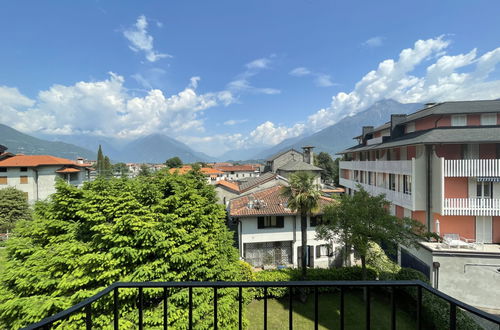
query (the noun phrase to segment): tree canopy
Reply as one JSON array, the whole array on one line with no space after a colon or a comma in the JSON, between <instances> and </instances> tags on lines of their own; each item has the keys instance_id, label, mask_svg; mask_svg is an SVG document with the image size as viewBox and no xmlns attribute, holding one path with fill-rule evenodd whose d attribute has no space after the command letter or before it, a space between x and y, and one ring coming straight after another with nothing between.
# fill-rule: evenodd
<instances>
[{"instance_id":1,"label":"tree canopy","mask_svg":"<svg viewBox=\"0 0 500 330\"><path fill-rule=\"evenodd\" d=\"M339 185L339 157L333 160L329 153L324 152L320 152L314 159L315 165L323 169L321 176L322 181L335 184L335 185Z\"/></svg>"},{"instance_id":2,"label":"tree canopy","mask_svg":"<svg viewBox=\"0 0 500 330\"><path fill-rule=\"evenodd\" d=\"M167 160L166 159L165 165L170 168L180 168L183 164L182 160L178 157L176 156L171 158Z\"/></svg>"},{"instance_id":3,"label":"tree canopy","mask_svg":"<svg viewBox=\"0 0 500 330\"><path fill-rule=\"evenodd\" d=\"M353 195L345 195L341 196L337 203L333 203L326 208L323 218L323 224L317 228L317 237L324 239L333 240L353 248L361 260L364 277L366 274L366 260L370 247L370 242L374 242L380 245L383 241L395 246L399 244L418 248L421 240L429 236L424 225L417 221L409 218L400 218L390 215L388 209L390 203L386 200L384 195L372 196L362 188Z\"/></svg>"},{"instance_id":4,"label":"tree canopy","mask_svg":"<svg viewBox=\"0 0 500 330\"><path fill-rule=\"evenodd\" d=\"M240 274L237 251L233 246L232 236L225 225L225 208L217 203L214 189L192 173L180 176L163 172L154 176L131 179L100 179L87 183L80 189L62 182L57 183L57 191L48 202L37 204L33 221L20 221L15 230L15 237L8 242L6 266L0 277L0 328L18 328L39 320L71 306L94 294L117 281L201 281L238 280ZM211 290L195 289L194 294L194 327L202 329L213 328ZM169 293L169 326L178 329L186 329L188 296L185 290L172 289ZM235 328L237 323L237 292L222 288L219 292L219 328ZM120 327L132 329L137 322L137 289L122 289L120 293ZM162 292L155 289L144 289L146 307L144 318L145 327L159 327L162 323ZM112 323L112 296L101 299L93 308L97 310L93 324L100 329ZM77 315L59 326L63 328L82 328L83 315Z\"/></svg>"},{"instance_id":5,"label":"tree canopy","mask_svg":"<svg viewBox=\"0 0 500 330\"><path fill-rule=\"evenodd\" d=\"M23 192L12 187L7 187L9 188L0 189L0 232L12 231L16 223L21 220L31 220L31 213L26 197Z\"/></svg>"}]
</instances>

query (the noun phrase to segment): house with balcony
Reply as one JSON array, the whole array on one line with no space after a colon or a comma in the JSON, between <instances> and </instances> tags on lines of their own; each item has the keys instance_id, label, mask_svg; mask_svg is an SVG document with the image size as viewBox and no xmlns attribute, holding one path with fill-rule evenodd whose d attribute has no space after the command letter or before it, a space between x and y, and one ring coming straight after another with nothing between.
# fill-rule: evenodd
<instances>
[{"instance_id":1,"label":"house with balcony","mask_svg":"<svg viewBox=\"0 0 500 330\"><path fill-rule=\"evenodd\" d=\"M276 267L280 266L291 267L296 267L301 264L301 216L288 208L286 198L281 195L282 185L277 185L230 200L228 209L231 220L237 224L238 246L241 258L255 267ZM332 242L316 239L316 227L321 221L321 209L333 200L325 197L320 198L320 211L307 219L307 229L308 259L307 263L309 267L323 268L331 266L336 260L336 252L337 246Z\"/></svg>"},{"instance_id":2,"label":"house with balcony","mask_svg":"<svg viewBox=\"0 0 500 330\"><path fill-rule=\"evenodd\" d=\"M419 251L402 247L399 260L405 266L412 266L424 272L437 287L439 277L439 288L448 293L478 306L494 307L496 298L491 294L491 281L477 283L476 292L467 292L464 288L477 281L479 273L494 281L500 293L500 274L494 271L500 264L500 152L500 100L486 101L464 101L427 104L424 109L408 115L393 114L387 123L378 127L363 127L360 135L355 137L357 145L342 151L343 159L340 163L340 184L346 188L347 193L353 193L360 186L373 195L384 194L391 203L390 212L399 217L411 217L426 225L429 231L437 232L446 243L424 243ZM471 268L466 267L468 263L480 264ZM456 244L445 244L453 240Z\"/></svg>"},{"instance_id":3,"label":"house with balcony","mask_svg":"<svg viewBox=\"0 0 500 330\"><path fill-rule=\"evenodd\" d=\"M56 192L55 185L56 179L60 178L73 185L80 186L86 181L90 180L90 164L84 164L82 158L75 162L71 160L47 155L17 155L6 152L0 153L0 189L7 187L13 187L24 192L27 199L30 203L45 199Z\"/></svg>"}]
</instances>

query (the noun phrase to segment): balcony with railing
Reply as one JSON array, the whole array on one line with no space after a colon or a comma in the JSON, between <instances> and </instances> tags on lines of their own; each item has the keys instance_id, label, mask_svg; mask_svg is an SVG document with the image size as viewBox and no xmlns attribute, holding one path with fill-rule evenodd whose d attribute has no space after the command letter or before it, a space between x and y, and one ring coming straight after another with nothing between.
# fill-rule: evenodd
<instances>
[{"instance_id":1,"label":"balcony with railing","mask_svg":"<svg viewBox=\"0 0 500 330\"><path fill-rule=\"evenodd\" d=\"M235 290L234 298L236 318L234 328L243 329L245 326L244 317L260 320L263 329L267 329L272 319L278 316L269 312L269 301L272 297L272 290L283 290L287 313L281 316L286 319L280 325L292 329L294 325L294 315L297 308L293 304L302 304L294 299L308 290L313 309L311 320L315 330L324 324L326 318L335 319L335 328L371 329L376 318L380 319L380 308L385 309L387 317L382 328L393 329L399 328L401 305L409 311L407 322L414 325L416 329L422 329L428 326L453 329L462 328L482 328L479 326L500 327L500 317L489 314L455 299L420 281L297 281L295 282L120 282L112 285L93 296L65 310L29 326L25 329L48 329L65 327L67 320L80 322L78 327L89 329L97 328L93 320L104 312L110 313L107 328L119 329L123 324L122 316L124 311L120 308L122 299L132 299L136 303L126 311L136 314L134 320L127 320L127 328L143 329L145 325L145 316L151 316L151 306L159 305L160 310L156 317L156 328L168 329L169 323L169 308L174 307L170 294L183 290L187 299L187 304L182 311L178 310L174 315L186 314L186 324L177 324L178 327L189 329L197 328L200 316L204 318L204 326L215 329L222 328L224 313L228 312L219 309L219 295L223 290ZM263 315L249 315L245 307L245 292L257 291L262 293L262 309L256 313ZM358 299L363 306L362 311L348 322L347 314L352 313L352 296L347 294L352 290L362 291L364 298ZM200 311L194 298L196 291L203 290L212 292L210 304L211 308ZM323 306L318 303L329 292L336 292L337 308L327 313L319 313ZM145 294L145 290L156 290L158 298ZM436 325L436 308L439 308L440 325ZM382 299L382 293L385 299L381 306L377 299ZM378 313L374 317L376 304ZM103 310L106 305L111 307Z\"/></svg>"},{"instance_id":2,"label":"balcony with railing","mask_svg":"<svg viewBox=\"0 0 500 330\"><path fill-rule=\"evenodd\" d=\"M412 175L412 160L397 160L391 161L379 160L374 161L340 161L339 164L340 169L355 170L375 172L382 173L399 174L406 175Z\"/></svg>"},{"instance_id":3,"label":"balcony with railing","mask_svg":"<svg viewBox=\"0 0 500 330\"><path fill-rule=\"evenodd\" d=\"M357 190L357 186L359 185L365 190L372 195L377 195L384 194L386 199L392 203L409 209L413 209L413 199L411 194L403 193L405 192L391 190L383 187L361 183L343 178L339 178L339 183L344 187L352 189Z\"/></svg>"},{"instance_id":4,"label":"balcony with railing","mask_svg":"<svg viewBox=\"0 0 500 330\"><path fill-rule=\"evenodd\" d=\"M444 201L443 215L454 215L477 216L500 216L500 199L484 198L445 198Z\"/></svg>"},{"instance_id":5,"label":"balcony with railing","mask_svg":"<svg viewBox=\"0 0 500 330\"><path fill-rule=\"evenodd\" d=\"M450 160L444 159L444 176L447 177L500 177L500 159L466 159Z\"/></svg>"}]
</instances>

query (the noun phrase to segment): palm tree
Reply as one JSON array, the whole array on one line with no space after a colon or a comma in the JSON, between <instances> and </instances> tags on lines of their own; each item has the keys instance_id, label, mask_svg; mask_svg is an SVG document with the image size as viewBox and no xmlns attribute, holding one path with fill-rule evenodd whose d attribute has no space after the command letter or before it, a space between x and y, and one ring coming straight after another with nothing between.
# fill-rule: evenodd
<instances>
[{"instance_id":1,"label":"palm tree","mask_svg":"<svg viewBox=\"0 0 500 330\"><path fill-rule=\"evenodd\" d=\"M319 207L320 192L317 185L314 181L316 179L313 175L306 172L298 172L291 175L289 179L289 186L282 187L282 195L288 199L288 207L293 211L300 213L301 217L302 259L301 257L302 279L306 279L307 265L307 217Z\"/></svg>"}]
</instances>

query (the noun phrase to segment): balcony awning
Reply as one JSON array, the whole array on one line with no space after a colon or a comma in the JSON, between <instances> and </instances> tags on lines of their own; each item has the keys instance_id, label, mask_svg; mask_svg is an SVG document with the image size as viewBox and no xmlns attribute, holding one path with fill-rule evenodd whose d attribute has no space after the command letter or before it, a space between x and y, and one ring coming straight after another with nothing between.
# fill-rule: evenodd
<instances>
[{"instance_id":1,"label":"balcony awning","mask_svg":"<svg viewBox=\"0 0 500 330\"><path fill-rule=\"evenodd\" d=\"M500 182L500 177L477 177L477 181L480 182Z\"/></svg>"}]
</instances>

